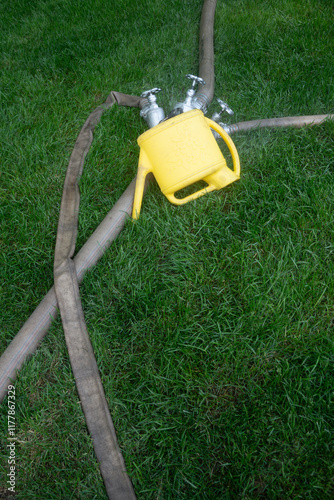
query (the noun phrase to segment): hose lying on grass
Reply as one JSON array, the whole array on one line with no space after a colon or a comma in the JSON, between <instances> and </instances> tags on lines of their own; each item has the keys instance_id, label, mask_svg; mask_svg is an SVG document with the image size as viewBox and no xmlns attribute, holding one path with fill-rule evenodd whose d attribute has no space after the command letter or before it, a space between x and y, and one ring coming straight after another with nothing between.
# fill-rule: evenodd
<instances>
[{"instance_id":1,"label":"hose lying on grass","mask_svg":"<svg viewBox=\"0 0 334 500\"><path fill-rule=\"evenodd\" d=\"M77 183L82 171L83 162L92 140L92 133L104 110L115 104L140 107L144 102L140 98L119 93L112 92L104 104L100 106L90 115L80 133L71 157L67 178L64 189L65 197L62 205L58 233L55 261L55 286L48 293L0 358L0 402L5 397L9 383L16 378L16 374L28 356L34 352L51 325L52 321L57 315L57 302L61 313L67 344L79 394L85 414L88 428L92 435L96 454L99 461L109 498L130 500L135 497L131 482L126 474L124 461L117 444L116 436L101 382L95 358L84 321L79 296L78 284L82 279L85 271L95 264L119 233L132 209L135 181L132 182L113 208L74 259L79 197ZM212 101L214 89L213 24L216 0L205 0L203 8L200 29L200 67L199 76L206 81L206 86L201 86L195 97L207 106ZM315 125L333 117L333 115L317 115L313 116L280 118L242 122L230 126L230 133L264 127L271 127ZM97 407L99 417L94 413Z\"/></svg>"},{"instance_id":2,"label":"hose lying on grass","mask_svg":"<svg viewBox=\"0 0 334 500\"><path fill-rule=\"evenodd\" d=\"M203 104L204 109L212 102L214 94L215 77L214 68L214 19L217 0L205 0L203 5L200 23L199 42L199 76L204 80L205 85L200 84L197 92L195 95L195 99Z\"/></svg>"},{"instance_id":3,"label":"hose lying on grass","mask_svg":"<svg viewBox=\"0 0 334 500\"><path fill-rule=\"evenodd\" d=\"M7 387L11 381L16 379L16 373L21 367L29 355L33 354L51 326L52 322L58 315L56 294L53 286L0 357L0 403L7 394ZM81 282L86 271L95 265L121 231L127 218L131 216L135 185L135 179L129 186L76 256L74 260L76 267L79 283ZM240 131L244 131L267 127L284 127L289 126L298 127L318 125L329 119L334 119L334 114L319 115L253 120L230 125L229 133L233 134ZM122 102L120 98L119 105Z\"/></svg>"},{"instance_id":4,"label":"hose lying on grass","mask_svg":"<svg viewBox=\"0 0 334 500\"><path fill-rule=\"evenodd\" d=\"M290 127L288 126L299 128L306 126L318 125L328 120L334 120L334 114L324 114L320 115L298 116L290 117L286 117L266 119L261 119L249 121L241 122L227 126L229 135L236 132L252 130L259 128L286 127Z\"/></svg>"},{"instance_id":5,"label":"hose lying on grass","mask_svg":"<svg viewBox=\"0 0 334 500\"><path fill-rule=\"evenodd\" d=\"M34 353L51 326L52 322L57 318L58 314L57 301L54 287L52 287L42 300L38 306L19 331L9 345L0 358L0 401L3 400L7 393L7 387L12 381L16 379L16 374L30 355ZM135 186L135 179L134 179L107 215L77 254L74 259L79 284L81 282L86 271L92 268L104 254L121 231L127 219L131 217Z\"/></svg>"},{"instance_id":6,"label":"hose lying on grass","mask_svg":"<svg viewBox=\"0 0 334 500\"><path fill-rule=\"evenodd\" d=\"M53 286L17 334L0 358L0 403L7 394L7 388L11 381L16 379L16 374L29 355L33 354L51 326L58 313L56 294ZM131 216L135 185L135 181L133 181L74 259L79 283L82 279L85 271L94 266L120 232L127 217ZM202 97L206 105L212 102L214 90L214 62L213 29L216 0L204 0L200 24L199 45L199 75L206 83L195 96ZM97 108L102 110L112 106L114 100L120 106L142 107L145 103L145 99L116 92L112 92L104 104Z\"/></svg>"},{"instance_id":7,"label":"hose lying on grass","mask_svg":"<svg viewBox=\"0 0 334 500\"><path fill-rule=\"evenodd\" d=\"M54 261L54 286L73 373L81 404L89 432L92 438L95 452L109 498L117 500L130 500L136 498L131 482L126 472L125 463L117 442L116 432L110 414L93 349L90 341L80 298L78 280L75 263L73 258L77 236L80 196L78 183L82 173L84 161L93 139L93 131L104 111L117 102L117 93L111 93L103 105L95 109L89 116L80 132L71 155L67 171L64 185L59 218ZM132 96L127 97L123 93L120 97L123 105L139 106L140 100Z\"/></svg>"}]
</instances>

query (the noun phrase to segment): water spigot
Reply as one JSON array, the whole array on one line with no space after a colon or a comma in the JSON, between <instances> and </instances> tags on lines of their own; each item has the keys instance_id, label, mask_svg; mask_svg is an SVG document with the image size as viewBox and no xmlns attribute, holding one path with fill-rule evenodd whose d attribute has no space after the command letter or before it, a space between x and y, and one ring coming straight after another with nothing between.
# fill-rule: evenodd
<instances>
[{"instance_id":1,"label":"water spigot","mask_svg":"<svg viewBox=\"0 0 334 500\"><path fill-rule=\"evenodd\" d=\"M177 103L174 109L175 110L179 110L179 112L184 112L189 111L195 109L201 109L201 104L197 103L196 99L197 98L193 99L196 92L195 89L196 84L198 84L205 85L205 81L201 78L197 76L191 74L187 74L185 78L192 80L192 86L191 88L187 90L186 97L184 101L185 102Z\"/></svg>"},{"instance_id":2,"label":"water spigot","mask_svg":"<svg viewBox=\"0 0 334 500\"><path fill-rule=\"evenodd\" d=\"M220 112L215 112L212 116L212 120L213 120L219 124L227 133L231 133L231 127L227 124L220 121L222 113L226 111L230 116L234 115L234 111L228 106L228 104L221 100L222 99L217 98L217 101L221 108ZM218 139L221 137L214 131L212 131L216 139Z\"/></svg>"},{"instance_id":3,"label":"water spigot","mask_svg":"<svg viewBox=\"0 0 334 500\"><path fill-rule=\"evenodd\" d=\"M147 103L145 103L140 112L140 116L144 118L147 122L150 128L153 127L159 123L165 118L165 114L163 109L158 106L157 102L156 94L162 90L159 88L154 88L149 90L145 91L140 96L147 99Z\"/></svg>"},{"instance_id":4,"label":"water spigot","mask_svg":"<svg viewBox=\"0 0 334 500\"><path fill-rule=\"evenodd\" d=\"M205 81L201 78L197 76L191 74L187 74L186 77L187 78L191 80L192 80L192 86L187 93L188 96L188 92L191 91L193 96L195 92L195 85L198 84L205 85Z\"/></svg>"},{"instance_id":5,"label":"water spigot","mask_svg":"<svg viewBox=\"0 0 334 500\"><path fill-rule=\"evenodd\" d=\"M215 113L212 115L212 119L217 122L220 120L221 116L222 113L226 111L229 115L234 115L234 113L232 109L228 106L229 105L220 99L218 98L217 97L217 101L221 108L221 110L220 111Z\"/></svg>"},{"instance_id":6,"label":"water spigot","mask_svg":"<svg viewBox=\"0 0 334 500\"><path fill-rule=\"evenodd\" d=\"M150 101L148 102L155 102L156 100L156 99L155 95L161 91L163 89L158 88L154 88L143 92L141 95L141 97L146 98Z\"/></svg>"}]
</instances>

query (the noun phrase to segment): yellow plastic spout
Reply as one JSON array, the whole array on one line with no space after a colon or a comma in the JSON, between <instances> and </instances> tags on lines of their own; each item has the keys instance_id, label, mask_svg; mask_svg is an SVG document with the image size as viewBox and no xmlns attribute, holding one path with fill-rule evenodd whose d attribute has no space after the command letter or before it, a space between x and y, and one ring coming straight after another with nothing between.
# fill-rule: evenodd
<instances>
[{"instance_id":1,"label":"yellow plastic spout","mask_svg":"<svg viewBox=\"0 0 334 500\"><path fill-rule=\"evenodd\" d=\"M233 142L227 133L215 122L205 117L201 110L192 110L177 116L159 124L143 134L137 139L140 147L140 153L132 218L138 219L140 212L146 175L151 171L154 175L162 192L172 204L182 205L211 191L222 188L239 179L240 175L240 165L238 153ZM233 170L227 167L226 162L214 137L211 129L215 130L225 141L231 153L233 164ZM204 188L184 198L178 198L174 195L183 188L193 184L203 179L208 185Z\"/></svg>"},{"instance_id":2,"label":"yellow plastic spout","mask_svg":"<svg viewBox=\"0 0 334 500\"><path fill-rule=\"evenodd\" d=\"M148 158L144 150L141 148L140 152L138 168L136 180L136 185L135 190L133 207L132 216L133 219L138 219L140 213L145 183L146 177L148 173L153 172Z\"/></svg>"}]
</instances>

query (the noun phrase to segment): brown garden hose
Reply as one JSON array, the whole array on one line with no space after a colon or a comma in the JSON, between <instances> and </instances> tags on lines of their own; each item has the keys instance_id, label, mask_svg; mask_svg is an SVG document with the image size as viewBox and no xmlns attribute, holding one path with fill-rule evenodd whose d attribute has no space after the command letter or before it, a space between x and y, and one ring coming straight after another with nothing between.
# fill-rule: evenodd
<instances>
[{"instance_id":1,"label":"brown garden hose","mask_svg":"<svg viewBox=\"0 0 334 500\"><path fill-rule=\"evenodd\" d=\"M93 349L88 334L79 293L79 286L75 263L73 259L77 235L80 195L78 183L83 169L84 161L93 139L93 131L104 111L117 102L123 105L134 106L139 106L140 98L115 93L111 93L103 105L98 107L90 114L80 132L71 155L67 171L64 185L59 218L54 261L54 286L61 317L71 364L81 404L85 417L88 429L92 438L95 452L106 488L109 499L118 500L131 500L136 498L130 479L127 475L124 460L118 445L116 434L110 414Z\"/></svg>"},{"instance_id":2,"label":"brown garden hose","mask_svg":"<svg viewBox=\"0 0 334 500\"><path fill-rule=\"evenodd\" d=\"M238 132L243 131L253 130L258 128L287 127L293 127L300 128L305 126L309 126L318 125L328 120L334 120L334 114L323 114L321 115L310 115L302 116L286 117L266 119L261 119L242 122L236 123L237 124L228 125L228 133L231 134Z\"/></svg>"},{"instance_id":3,"label":"brown garden hose","mask_svg":"<svg viewBox=\"0 0 334 500\"><path fill-rule=\"evenodd\" d=\"M139 107L143 106L143 98L112 92L104 103L91 113L78 136L69 164L64 187L58 228L54 269L55 287L50 290L41 303L0 358L0 402L7 393L7 387L29 354L33 353L46 333L57 313L57 302L61 314L69 355L88 429L92 437L96 454L109 498L117 500L135 499L135 494L130 480L126 472L123 458L118 446L116 435L105 396L93 350L90 342L79 296L79 284L86 269L95 264L121 230L127 217L131 214L135 182L133 181L117 203L78 254L73 258L76 243L79 201L78 181L82 172L84 160L93 138L93 131L104 111L114 104ZM199 75L207 84L199 87L196 97L206 107L211 103L214 91L214 64L213 29L216 0L204 0L200 28L199 63ZM230 133L257 128L270 127L315 125L334 115L317 115L309 117L297 117L279 118L238 123L230 126Z\"/></svg>"},{"instance_id":4,"label":"brown garden hose","mask_svg":"<svg viewBox=\"0 0 334 500\"><path fill-rule=\"evenodd\" d=\"M39 344L46 334L58 313L56 297L54 287L52 287L32 314L27 320L3 353L0 358L0 403L7 394L7 386L16 379L17 373L29 356L35 352ZM135 183L133 181L100 225L74 259L76 265L79 283L82 279L84 272L92 267L104 253L121 230L127 217L131 214ZM212 101L214 89L214 66L213 29L216 0L204 0L200 24L199 45L199 74L206 82L206 86L202 86L195 96L207 105ZM112 92L102 107L102 110L112 106L114 101L119 105L142 107L146 100L135 96L131 96L117 92ZM93 116L100 117L101 110ZM103 246L99 243L103 241Z\"/></svg>"},{"instance_id":5,"label":"brown garden hose","mask_svg":"<svg viewBox=\"0 0 334 500\"><path fill-rule=\"evenodd\" d=\"M206 109L213 99L214 93L215 78L214 65L214 19L217 0L205 0L203 5L200 23L199 42L199 77L205 81L205 85L200 85L196 94L195 97L203 105L203 109Z\"/></svg>"},{"instance_id":6,"label":"brown garden hose","mask_svg":"<svg viewBox=\"0 0 334 500\"><path fill-rule=\"evenodd\" d=\"M0 358L0 403L7 394L7 387L16 377L17 373L29 356L35 352L38 346L50 328L52 323L58 315L57 302L54 285L45 296L35 310L27 320L3 353ZM131 217L136 180L134 179L100 224L74 258L79 283L81 282L86 271L92 268L104 254L121 231L127 219Z\"/></svg>"}]
</instances>

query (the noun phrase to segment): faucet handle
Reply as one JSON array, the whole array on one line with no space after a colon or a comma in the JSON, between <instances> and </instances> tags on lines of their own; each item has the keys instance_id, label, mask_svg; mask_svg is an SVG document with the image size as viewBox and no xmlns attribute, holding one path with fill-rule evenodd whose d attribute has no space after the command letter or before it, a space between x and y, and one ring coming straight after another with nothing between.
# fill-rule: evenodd
<instances>
[{"instance_id":1,"label":"faucet handle","mask_svg":"<svg viewBox=\"0 0 334 500\"><path fill-rule=\"evenodd\" d=\"M191 74L187 74L186 77L187 78L191 80L192 80L192 90L194 90L196 83L198 84L205 85L205 81L201 78L197 76Z\"/></svg>"},{"instance_id":2,"label":"faucet handle","mask_svg":"<svg viewBox=\"0 0 334 500\"><path fill-rule=\"evenodd\" d=\"M219 114L219 116L225 111L230 115L234 115L234 111L228 106L228 104L221 100L222 99L217 98L217 102L218 102L221 108L221 111L217 114Z\"/></svg>"},{"instance_id":3,"label":"faucet handle","mask_svg":"<svg viewBox=\"0 0 334 500\"><path fill-rule=\"evenodd\" d=\"M143 92L140 97L147 98L150 96L156 96L154 95L158 93L163 89L159 88L154 88Z\"/></svg>"}]
</instances>

